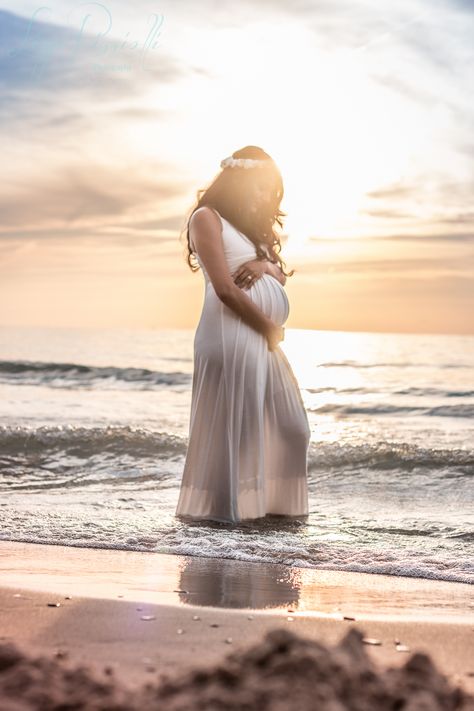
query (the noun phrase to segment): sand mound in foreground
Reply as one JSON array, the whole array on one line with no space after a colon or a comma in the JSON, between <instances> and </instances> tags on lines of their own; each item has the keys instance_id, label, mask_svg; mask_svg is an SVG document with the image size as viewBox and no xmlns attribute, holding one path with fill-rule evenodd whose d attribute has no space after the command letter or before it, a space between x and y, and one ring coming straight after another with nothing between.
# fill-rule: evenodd
<instances>
[{"instance_id":1,"label":"sand mound in foreground","mask_svg":"<svg viewBox=\"0 0 474 711\"><path fill-rule=\"evenodd\" d=\"M0 710L5 711L69 711L76 710L99 711L179 711L202 710L277 711L398 711L474 711L474 697L448 682L447 678L437 670L429 655L418 652L411 654L400 668L377 667L371 660L362 641L364 634L358 629L352 627L335 647L330 647L279 627L268 632L261 642L244 650L227 654L218 665L196 668L171 677L161 676L133 691L117 679L106 679L101 671L84 665L75 666L62 659L26 654L12 643L0 643Z\"/></svg>"}]
</instances>

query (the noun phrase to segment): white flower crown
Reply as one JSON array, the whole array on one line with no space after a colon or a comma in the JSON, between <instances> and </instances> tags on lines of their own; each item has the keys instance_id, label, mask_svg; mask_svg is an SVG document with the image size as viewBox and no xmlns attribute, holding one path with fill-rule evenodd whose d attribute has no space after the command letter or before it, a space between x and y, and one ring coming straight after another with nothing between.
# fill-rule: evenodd
<instances>
[{"instance_id":1,"label":"white flower crown","mask_svg":"<svg viewBox=\"0 0 474 711\"><path fill-rule=\"evenodd\" d=\"M230 167L239 167L248 168L253 167L258 164L266 162L264 159L234 158L230 156L221 161L220 166L221 168Z\"/></svg>"}]
</instances>

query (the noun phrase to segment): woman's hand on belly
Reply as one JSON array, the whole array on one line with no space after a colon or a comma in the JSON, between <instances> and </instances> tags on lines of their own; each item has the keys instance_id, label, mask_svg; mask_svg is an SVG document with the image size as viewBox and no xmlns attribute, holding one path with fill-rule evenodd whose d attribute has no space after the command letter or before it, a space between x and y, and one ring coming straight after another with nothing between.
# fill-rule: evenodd
<instances>
[{"instance_id":1,"label":"woman's hand on belly","mask_svg":"<svg viewBox=\"0 0 474 711\"><path fill-rule=\"evenodd\" d=\"M280 283L284 284L286 280L278 265L266 259L253 259L255 260L250 260L239 266L233 276L234 282L238 287L248 288L266 273L277 278Z\"/></svg>"},{"instance_id":2,"label":"woman's hand on belly","mask_svg":"<svg viewBox=\"0 0 474 711\"><path fill-rule=\"evenodd\" d=\"M233 275L234 283L240 288L248 288L254 284L264 273L267 273L267 260L252 259L239 266Z\"/></svg>"},{"instance_id":3,"label":"woman's hand on belly","mask_svg":"<svg viewBox=\"0 0 474 711\"><path fill-rule=\"evenodd\" d=\"M275 277L282 285L285 285L286 277L283 273L279 265L268 260L266 263L267 267L266 272L271 275Z\"/></svg>"}]
</instances>

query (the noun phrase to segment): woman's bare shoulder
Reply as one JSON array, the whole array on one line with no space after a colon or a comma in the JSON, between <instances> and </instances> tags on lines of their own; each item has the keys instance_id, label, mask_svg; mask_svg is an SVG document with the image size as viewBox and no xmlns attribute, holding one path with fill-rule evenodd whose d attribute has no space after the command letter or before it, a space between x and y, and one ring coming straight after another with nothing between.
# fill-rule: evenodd
<instances>
[{"instance_id":1,"label":"woman's bare shoulder","mask_svg":"<svg viewBox=\"0 0 474 711\"><path fill-rule=\"evenodd\" d=\"M207 206L201 206L193 212L189 220L190 240L192 250L196 252L196 247L203 239L207 242L210 238L215 244L216 235L222 234L222 223L217 213L211 208Z\"/></svg>"},{"instance_id":2,"label":"woman's bare shoulder","mask_svg":"<svg viewBox=\"0 0 474 711\"><path fill-rule=\"evenodd\" d=\"M192 222L198 225L209 226L213 224L219 226L221 222L218 213L212 208L206 205L197 208L192 214L189 222L190 226Z\"/></svg>"}]
</instances>

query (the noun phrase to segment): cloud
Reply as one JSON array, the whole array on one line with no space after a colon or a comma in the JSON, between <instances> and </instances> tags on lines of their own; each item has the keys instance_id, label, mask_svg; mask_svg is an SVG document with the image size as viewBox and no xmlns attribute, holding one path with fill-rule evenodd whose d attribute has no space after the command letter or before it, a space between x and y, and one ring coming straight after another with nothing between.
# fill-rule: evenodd
<instances>
[{"instance_id":1,"label":"cloud","mask_svg":"<svg viewBox=\"0 0 474 711\"><path fill-rule=\"evenodd\" d=\"M385 88L391 89L399 94L404 98L428 108L439 103L440 99L439 94L434 90L430 92L424 87L419 84L413 77L410 84L408 79L403 79L398 76L394 76L387 72L381 72L377 70L370 71L371 78Z\"/></svg>"},{"instance_id":2,"label":"cloud","mask_svg":"<svg viewBox=\"0 0 474 711\"><path fill-rule=\"evenodd\" d=\"M188 58L179 55L179 41L172 48L176 57L165 45L150 56L150 69L144 72L102 71L93 81L84 72L94 55L87 41L79 52L72 51L78 33L47 21L48 14L39 15L30 43L23 42L30 18L0 10L0 56L6 61L0 82L4 100L0 108L0 121L7 123L10 135L16 137L18 154L25 157L48 146L55 163L49 168L58 178L49 182L50 195L37 178L22 178L25 189L2 198L8 229L19 219L18 230L30 229L34 216L41 220L36 226L39 230L55 216L71 228L77 221L110 220L123 221L134 207L148 205L154 194L147 167L142 166L122 184L117 169L99 169L100 184L95 180L96 165L90 154L96 140L107 147L100 159L107 160L108 126L119 135L122 126L156 122L157 136L161 126L183 116L180 103L149 106L150 88L159 102L159 88L163 82L173 86L185 78L210 71ZM427 0L415 0L408 5L391 3L382 6L375 0L322 0L315 4L313 0L264 0L256 7L244 2L231 14L229 8L216 0L205 0L198 7L184 1L169 8L175 40L179 39L179 29L193 31L203 25L237 27L244 37L246 25L263 18L299 21L313 32L316 47L324 47L330 53L342 48L355 50L368 71L380 72L375 78L407 98L420 101L426 109L447 84L437 70L438 63L455 66L454 75L447 78L455 84L469 44L469 29L453 20L455 13L448 2L431 3ZM416 208L420 203L433 212L433 230L441 223L471 225L472 184L452 186L443 172L423 171L423 156L417 156L417 176L367 192L366 197L376 203L365 205L360 214L376 219L416 221ZM166 180L158 179L157 196L178 199L189 186L179 181L167 192ZM450 136L457 152L471 144L468 131ZM130 58L126 52L113 52L116 40L104 38L104 49L117 61ZM143 232L155 225L156 208L145 220L137 218ZM110 143L111 150L126 153L128 146L125 138L123 145ZM43 69L39 77L28 71L37 63ZM160 175L172 175L173 166L162 166ZM171 230L182 224L175 218L171 218ZM54 61L45 62L52 46ZM455 105L450 94L448 106ZM446 136L446 151L451 144ZM466 163L471 154L466 149Z\"/></svg>"},{"instance_id":3,"label":"cloud","mask_svg":"<svg viewBox=\"0 0 474 711\"><path fill-rule=\"evenodd\" d=\"M420 174L416 182L406 181L386 185L366 193L365 198L375 201L375 207L370 206L360 209L360 213L375 218L383 218L388 220L413 219L412 230L423 218L425 232L430 224L435 233L444 225L450 225L454 224L474 226L474 212L471 207L474 190L474 179L456 180L450 180L432 173ZM422 216L427 210L430 214L428 221ZM419 212L409 211L414 205Z\"/></svg>"},{"instance_id":4,"label":"cloud","mask_svg":"<svg viewBox=\"0 0 474 711\"><path fill-rule=\"evenodd\" d=\"M127 48L117 49L118 40L104 38L98 48L94 47L93 37L84 33L80 43L76 31L44 21L45 13L40 13L34 20L0 9L0 90L2 97L0 120L16 122L24 119L28 120L39 112L47 117L49 111L56 105L59 91L64 103L76 100L85 104L89 101L109 102L116 99L140 97L147 86L174 82L188 75L187 67L160 47L148 53L145 65L141 66L139 53ZM68 121L75 120L79 115L74 112L67 112Z\"/></svg>"},{"instance_id":5,"label":"cloud","mask_svg":"<svg viewBox=\"0 0 474 711\"><path fill-rule=\"evenodd\" d=\"M7 242L33 244L32 240L74 240L77 244L86 239L126 245L174 241L182 228L183 214L176 215L176 203L189 189L189 182L180 178L172 162L155 158L157 151L151 140L149 151L144 140L143 156L137 152L135 138L139 139L144 128L159 138L166 122L171 123L177 112L172 102L154 106L143 100L151 87L158 93L163 84L173 84L200 71L191 62L190 66L161 47L147 57L147 65L141 71L117 72L105 68L94 77L87 73L94 56L86 42L83 50L73 51L77 32L39 19L34 21L27 41L30 18L0 9L0 92L0 121L10 137L3 149L0 240L4 249ZM104 39L105 51L111 51L115 41ZM124 52L113 55L115 64ZM136 125L135 137L130 129Z\"/></svg>"},{"instance_id":6,"label":"cloud","mask_svg":"<svg viewBox=\"0 0 474 711\"><path fill-rule=\"evenodd\" d=\"M409 196L410 198L418 189L416 186L398 183L370 191L366 193L367 197L376 199L383 198L397 198Z\"/></svg>"},{"instance_id":7,"label":"cloud","mask_svg":"<svg viewBox=\"0 0 474 711\"><path fill-rule=\"evenodd\" d=\"M51 234L51 228L59 225L62 231L72 235L82 225L87 228L93 219L98 227L105 222L119 226L123 218L132 213L141 215L144 208L156 207L159 201L180 196L186 186L180 182L173 182L166 178L151 178L139 173L129 173L91 164L87 166L65 166L52 177L46 179L25 181L25 187L22 191L8 194L4 190L0 198L0 211L2 215L2 233L12 236L15 231L19 234L30 228L29 234ZM158 164L153 171L154 175L166 176L166 167ZM160 219L149 220L150 229L160 229ZM144 230L142 217L137 222ZM168 224L175 226L174 220L170 217ZM128 220L127 226L133 226L133 221Z\"/></svg>"},{"instance_id":8,"label":"cloud","mask_svg":"<svg viewBox=\"0 0 474 711\"><path fill-rule=\"evenodd\" d=\"M474 231L466 233L423 234L402 234L380 235L365 236L360 238L362 242L379 241L396 241L419 242L439 242L468 243L474 243ZM353 244L356 239L352 237L342 238L323 237L315 236L308 238L310 242L332 243L345 241Z\"/></svg>"},{"instance_id":9,"label":"cloud","mask_svg":"<svg viewBox=\"0 0 474 711\"><path fill-rule=\"evenodd\" d=\"M410 213L394 210L396 209L371 209L373 210L367 209L369 210L361 210L359 213L367 215L371 217L389 219L395 220L404 219L416 219L416 215Z\"/></svg>"},{"instance_id":10,"label":"cloud","mask_svg":"<svg viewBox=\"0 0 474 711\"><path fill-rule=\"evenodd\" d=\"M457 7L462 10L474 16L474 8L472 0L445 0L446 8L452 9Z\"/></svg>"},{"instance_id":11,"label":"cloud","mask_svg":"<svg viewBox=\"0 0 474 711\"><path fill-rule=\"evenodd\" d=\"M474 211L469 211L467 212L461 212L457 214L450 216L445 216L442 218L442 222L448 224L468 224L474 226Z\"/></svg>"},{"instance_id":12,"label":"cloud","mask_svg":"<svg viewBox=\"0 0 474 711\"><path fill-rule=\"evenodd\" d=\"M452 258L423 256L417 257L358 259L349 260L337 259L331 259L307 262L302 264L298 264L295 268L298 273L316 274L329 272L342 274L346 272L364 274L370 279L382 273L389 277L391 273L398 278L410 272L416 272L421 279L431 276L452 273L461 274L469 271L474 265L474 253L469 260L460 255Z\"/></svg>"}]
</instances>

